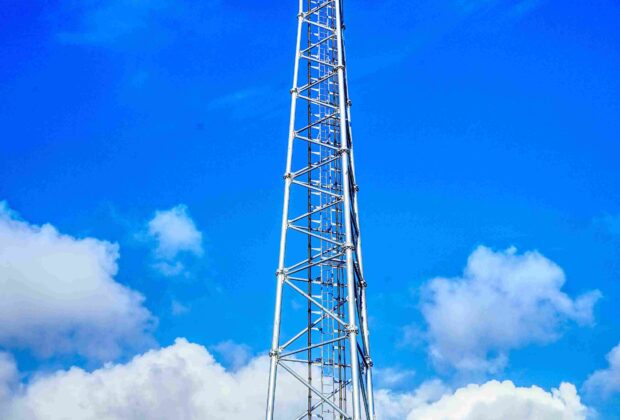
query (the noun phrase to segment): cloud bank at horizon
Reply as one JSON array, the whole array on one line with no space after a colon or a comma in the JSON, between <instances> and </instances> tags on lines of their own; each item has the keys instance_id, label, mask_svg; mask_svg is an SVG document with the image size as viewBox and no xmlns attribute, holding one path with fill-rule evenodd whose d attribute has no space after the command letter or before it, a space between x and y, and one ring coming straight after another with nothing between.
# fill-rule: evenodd
<instances>
[{"instance_id":1,"label":"cloud bank at horizon","mask_svg":"<svg viewBox=\"0 0 620 420\"><path fill-rule=\"evenodd\" d=\"M25 349L40 357L49 357L61 354L77 354L94 360L111 360L128 350L142 350L154 344L150 334L155 322L153 315L144 306L144 296L114 280L118 270L119 246L115 244L94 238L78 238L60 233L55 227L49 224L38 226L24 221L4 202L0 202L0 319L0 347L6 349Z\"/></svg>"}]
</instances>

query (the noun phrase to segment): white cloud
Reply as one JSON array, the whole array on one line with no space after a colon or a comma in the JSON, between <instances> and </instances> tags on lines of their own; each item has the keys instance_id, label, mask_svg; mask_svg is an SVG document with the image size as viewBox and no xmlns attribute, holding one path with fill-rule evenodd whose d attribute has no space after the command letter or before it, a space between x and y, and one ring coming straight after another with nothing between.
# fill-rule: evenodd
<instances>
[{"instance_id":1,"label":"white cloud","mask_svg":"<svg viewBox=\"0 0 620 420\"><path fill-rule=\"evenodd\" d=\"M264 356L255 358L236 372L228 371L218 364L204 347L179 339L172 346L158 350L153 350L135 358L126 364L108 365L90 373L78 368L57 372L50 375L35 377L30 384L15 392L0 410L0 417L6 420L151 420L168 419L250 420L263 418L266 398L266 386L268 358ZM287 372L281 372L279 385L282 391L278 396L278 408L282 418L293 418L303 408L305 391Z\"/></svg>"},{"instance_id":2,"label":"white cloud","mask_svg":"<svg viewBox=\"0 0 620 420\"><path fill-rule=\"evenodd\" d=\"M393 388L409 381L415 376L415 371L407 369L390 367L384 368L377 368L373 370L374 383L380 387Z\"/></svg>"},{"instance_id":3,"label":"white cloud","mask_svg":"<svg viewBox=\"0 0 620 420\"><path fill-rule=\"evenodd\" d=\"M157 261L153 266L155 269L165 276L170 277L177 276L183 273L185 269L184 264L179 261L175 261L172 263L165 261Z\"/></svg>"},{"instance_id":4,"label":"white cloud","mask_svg":"<svg viewBox=\"0 0 620 420\"><path fill-rule=\"evenodd\" d=\"M510 381L490 381L482 385L470 385L459 389L453 394L445 396L438 401L434 403L413 409L408 416L408 420L547 420L585 420L587 413L587 409L581 402L573 384L562 383L559 388L548 392L538 387L534 386L528 388L517 387Z\"/></svg>"},{"instance_id":5,"label":"white cloud","mask_svg":"<svg viewBox=\"0 0 620 420\"><path fill-rule=\"evenodd\" d=\"M94 359L107 359L116 357L126 348L141 348L150 343L149 335L145 331L152 325L152 316L143 305L144 298L139 294L115 281L119 252L118 245L92 238L80 239L59 233L50 223L38 226L23 221L2 202L0 202L0 308L0 345L7 349L27 348L40 356L75 353Z\"/></svg>"},{"instance_id":6,"label":"white cloud","mask_svg":"<svg viewBox=\"0 0 620 420\"><path fill-rule=\"evenodd\" d=\"M593 291L573 299L561 290L565 282L565 274L559 266L536 251L529 252L519 255L514 248L496 253L487 247L479 247L470 256L462 277L454 278L434 278L423 287L422 311L428 326L428 335L431 358L438 364L451 366L464 371L496 371L506 366L509 350L534 343L544 344L558 339L565 324L569 321L585 324L593 324L593 307L601 292Z\"/></svg>"},{"instance_id":7,"label":"white cloud","mask_svg":"<svg viewBox=\"0 0 620 420\"><path fill-rule=\"evenodd\" d=\"M191 308L187 305L180 302L176 300L172 300L171 305L171 311L172 315L177 316L186 314L190 312Z\"/></svg>"},{"instance_id":8,"label":"white cloud","mask_svg":"<svg viewBox=\"0 0 620 420\"><path fill-rule=\"evenodd\" d=\"M157 253L162 257L168 259L172 259L182 252L189 252L199 256L203 254L202 243L202 233L198 231L194 222L188 214L187 206L180 204L168 210L156 212L154 217L148 223L148 232L157 242Z\"/></svg>"},{"instance_id":9,"label":"white cloud","mask_svg":"<svg viewBox=\"0 0 620 420\"><path fill-rule=\"evenodd\" d=\"M8 401L10 400L13 390L18 382L18 371L13 356L5 352L0 352L0 407Z\"/></svg>"},{"instance_id":10,"label":"white cloud","mask_svg":"<svg viewBox=\"0 0 620 420\"><path fill-rule=\"evenodd\" d=\"M388 389L379 389L375 391L375 409L378 420L400 420L404 419L415 409L427 406L434 401L439 400L442 396L451 394L449 388L443 384L440 380L431 380L424 383L413 392L405 393L394 392Z\"/></svg>"},{"instance_id":11,"label":"white cloud","mask_svg":"<svg viewBox=\"0 0 620 420\"><path fill-rule=\"evenodd\" d=\"M110 364L92 372L76 368L34 377L29 384L14 386L17 375L13 359L0 357L0 390L6 390L4 399L0 398L0 417L6 420L157 420L161 419L198 420L258 420L264 418L268 359L265 355L254 358L236 371L225 370L205 348L178 338L173 346L145 353L124 364ZM508 382L491 381L483 385L469 385L453 393L437 379L425 383L411 393L397 393L386 390L377 390L375 397L379 420L492 420L584 420L586 410L572 385L563 383L558 389L547 392L537 387L519 388ZM304 409L306 390L283 370L279 376L277 406L277 420L292 419Z\"/></svg>"},{"instance_id":12,"label":"white cloud","mask_svg":"<svg viewBox=\"0 0 620 420\"><path fill-rule=\"evenodd\" d=\"M606 398L613 394L620 393L620 342L607 355L608 366L606 369L598 370L588 377L584 385L585 390L589 394L601 397Z\"/></svg>"},{"instance_id":13,"label":"white cloud","mask_svg":"<svg viewBox=\"0 0 620 420\"><path fill-rule=\"evenodd\" d=\"M180 274L186 269L182 262L176 260L180 254L191 254L195 256L202 256L203 252L202 243L202 234L197 228L194 222L188 213L187 206L180 204L168 210L162 211L157 211L154 216L148 223L148 234L156 243L155 255L158 261L154 265L156 269L166 276L174 276Z\"/></svg>"}]
</instances>

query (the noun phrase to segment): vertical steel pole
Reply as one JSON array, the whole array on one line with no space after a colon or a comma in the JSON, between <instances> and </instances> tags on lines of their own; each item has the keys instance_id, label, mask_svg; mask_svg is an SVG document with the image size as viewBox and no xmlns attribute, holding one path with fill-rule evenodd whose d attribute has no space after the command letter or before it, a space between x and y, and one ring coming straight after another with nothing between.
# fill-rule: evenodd
<instances>
[{"instance_id":1,"label":"vertical steel pole","mask_svg":"<svg viewBox=\"0 0 620 420\"><path fill-rule=\"evenodd\" d=\"M279 343L281 316L282 297L283 287L285 279L284 267L287 235L290 191L292 180L291 172L292 162L293 145L295 137L295 123L299 66L300 51L303 16L303 0L299 0L298 26L294 69L293 86L291 90L291 107L288 144L283 206L279 258L277 275L276 296L272 341L270 355L270 367L267 402L266 416L266 420L273 420L275 401L275 394L277 374L277 367L279 355Z\"/></svg>"},{"instance_id":2,"label":"vertical steel pole","mask_svg":"<svg viewBox=\"0 0 620 420\"><path fill-rule=\"evenodd\" d=\"M312 302L307 301L307 323L308 327L307 340L308 349L307 356L307 375L309 384L313 385L313 363L312 359L313 349L311 348L313 335L312 334L312 311ZM308 188L307 195L307 210L309 215L307 222L308 231L312 230L312 215L309 214L312 210L312 191ZM312 409L314 396L312 390L308 387L307 394L307 416L308 420L312 420L313 414ZM311 297L313 293L312 272L312 267L307 271L307 281L308 279L307 292ZM308 85L312 82L312 65L309 60L306 65L306 80ZM312 260L312 244L314 238L308 235L307 244L308 244L307 253L308 261ZM307 143L307 158L308 166L312 165L312 143ZM307 47L311 46L312 31L308 24L306 29ZM311 103L307 103L307 121L312 121L312 108ZM308 171L307 176L307 183L311 185L312 179L312 171ZM309 127L306 132L306 138L312 138L312 128ZM307 10L311 10L312 0L305 0ZM318 266L319 274L322 269Z\"/></svg>"},{"instance_id":3,"label":"vertical steel pole","mask_svg":"<svg viewBox=\"0 0 620 420\"><path fill-rule=\"evenodd\" d=\"M354 186L353 199L353 208L358 229L358 234L356 252L359 269L362 279L360 305L361 306L362 336L363 341L367 358L366 381L369 411L369 415L371 419L375 419L374 403L373 380L372 375L373 363L371 358L368 320L366 284L364 272L362 253L362 242L358 200L358 193L359 191L356 179L354 152L352 137L351 116L350 103L348 103L347 110L349 134L351 145L351 149L350 153L351 157L351 172ZM349 97L347 88L347 98Z\"/></svg>"},{"instance_id":4,"label":"vertical steel pole","mask_svg":"<svg viewBox=\"0 0 620 420\"><path fill-rule=\"evenodd\" d=\"M351 198L349 164L349 148L346 111L347 103L345 84L343 47L342 20L341 1L335 0L336 16L338 56L339 107L341 148L341 162L343 181L344 209L346 246L346 260L348 320L349 324L348 329L350 346L349 346L351 370L353 420L361 420L360 411L360 390L358 353L357 346L356 307L356 294L353 261L353 251L351 217Z\"/></svg>"}]
</instances>

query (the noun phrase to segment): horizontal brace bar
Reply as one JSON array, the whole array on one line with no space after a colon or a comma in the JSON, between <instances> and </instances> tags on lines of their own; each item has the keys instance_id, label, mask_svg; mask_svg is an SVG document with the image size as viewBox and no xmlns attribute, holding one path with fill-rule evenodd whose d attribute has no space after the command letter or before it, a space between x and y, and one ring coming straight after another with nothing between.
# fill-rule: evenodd
<instances>
[{"instance_id":1,"label":"horizontal brace bar","mask_svg":"<svg viewBox=\"0 0 620 420\"><path fill-rule=\"evenodd\" d=\"M348 338L347 334L346 336L340 336L330 340L325 341L308 346L304 348L294 350L281 355L281 357L286 357L291 356L295 354L310 350L315 348L322 347L335 342L343 340Z\"/></svg>"},{"instance_id":2,"label":"horizontal brace bar","mask_svg":"<svg viewBox=\"0 0 620 420\"><path fill-rule=\"evenodd\" d=\"M332 67L332 68L336 68L338 66L336 63L332 63L325 61L319 59L310 55L302 54L299 57L316 63Z\"/></svg>"},{"instance_id":3,"label":"horizontal brace bar","mask_svg":"<svg viewBox=\"0 0 620 420\"><path fill-rule=\"evenodd\" d=\"M335 193L331 191L306 183L294 180L293 179L292 184L298 185L314 191L320 192L320 193L329 195L338 199L343 200L343 195L341 194Z\"/></svg>"},{"instance_id":4,"label":"horizontal brace bar","mask_svg":"<svg viewBox=\"0 0 620 420\"><path fill-rule=\"evenodd\" d=\"M304 54L309 51L310 51L314 48L318 47L319 46L325 42L335 38L338 36L335 34L333 34L329 36L322 39L316 43L311 45L299 53Z\"/></svg>"},{"instance_id":5,"label":"horizontal brace bar","mask_svg":"<svg viewBox=\"0 0 620 420\"><path fill-rule=\"evenodd\" d=\"M338 110L335 113L329 114L314 122L306 126L301 129L295 131L294 134L297 135L311 128L316 125L321 124L325 121L332 118L337 118L339 114Z\"/></svg>"},{"instance_id":6,"label":"horizontal brace bar","mask_svg":"<svg viewBox=\"0 0 620 420\"><path fill-rule=\"evenodd\" d=\"M296 135L295 138L301 140L314 144L319 146L328 148L332 150L340 150L340 148L327 143L325 143L302 136Z\"/></svg>"},{"instance_id":7,"label":"horizontal brace bar","mask_svg":"<svg viewBox=\"0 0 620 420\"><path fill-rule=\"evenodd\" d=\"M311 165L301 169L293 173L291 177L296 178L307 173L340 159L340 155L333 155L333 156L325 160L321 161L317 163L312 163Z\"/></svg>"},{"instance_id":8,"label":"horizontal brace bar","mask_svg":"<svg viewBox=\"0 0 620 420\"><path fill-rule=\"evenodd\" d=\"M309 212L290 220L289 219L289 223L293 223L299 220L303 219L312 215L318 213L327 209L342 202L344 200L341 198L339 198L328 204L319 207Z\"/></svg>"},{"instance_id":9,"label":"horizontal brace bar","mask_svg":"<svg viewBox=\"0 0 620 420\"><path fill-rule=\"evenodd\" d=\"M334 0L329 0L321 4L313 9L311 9L303 14L305 15L303 16L307 16L315 13L334 2Z\"/></svg>"},{"instance_id":10,"label":"horizontal brace bar","mask_svg":"<svg viewBox=\"0 0 620 420\"><path fill-rule=\"evenodd\" d=\"M310 361L302 359L284 358L280 358L280 361L287 362L298 363L302 363L308 365L308 364L315 365L319 364L318 362Z\"/></svg>"},{"instance_id":11,"label":"horizontal brace bar","mask_svg":"<svg viewBox=\"0 0 620 420\"><path fill-rule=\"evenodd\" d=\"M335 76L337 76L338 72L332 72L314 81L299 88L298 87L298 92L303 92L303 91L311 88Z\"/></svg>"},{"instance_id":12,"label":"horizontal brace bar","mask_svg":"<svg viewBox=\"0 0 620 420\"><path fill-rule=\"evenodd\" d=\"M329 248L311 256L309 259L307 258L287 268L287 270L292 270L300 266L309 262L310 261L320 257L331 252L338 250L339 246L335 246L330 248Z\"/></svg>"},{"instance_id":13,"label":"horizontal brace bar","mask_svg":"<svg viewBox=\"0 0 620 420\"><path fill-rule=\"evenodd\" d=\"M287 276L287 278L293 281L297 281L307 283L309 282L308 279L304 278ZM320 284L320 283L313 280L309 281L313 284Z\"/></svg>"},{"instance_id":14,"label":"horizontal brace bar","mask_svg":"<svg viewBox=\"0 0 620 420\"><path fill-rule=\"evenodd\" d=\"M292 274L308 269L315 266L323 264L341 257L346 255L346 253L341 253L326 259L321 259L302 267L296 269L290 272ZM340 261L343 262L344 264L344 261Z\"/></svg>"},{"instance_id":15,"label":"horizontal brace bar","mask_svg":"<svg viewBox=\"0 0 620 420\"><path fill-rule=\"evenodd\" d=\"M338 106L312 98L302 95L298 95L297 98L303 100L316 104L316 105L328 107L332 109L338 109Z\"/></svg>"},{"instance_id":16,"label":"horizontal brace bar","mask_svg":"<svg viewBox=\"0 0 620 420\"><path fill-rule=\"evenodd\" d=\"M299 232L316 238L333 244L335 245L344 246L345 244L322 236L295 225L288 225L289 228L295 230Z\"/></svg>"},{"instance_id":17,"label":"horizontal brace bar","mask_svg":"<svg viewBox=\"0 0 620 420\"><path fill-rule=\"evenodd\" d=\"M314 22L308 19L304 18L303 21L308 24L311 25L327 30L333 33L337 32L336 31L335 29L317 22Z\"/></svg>"}]
</instances>

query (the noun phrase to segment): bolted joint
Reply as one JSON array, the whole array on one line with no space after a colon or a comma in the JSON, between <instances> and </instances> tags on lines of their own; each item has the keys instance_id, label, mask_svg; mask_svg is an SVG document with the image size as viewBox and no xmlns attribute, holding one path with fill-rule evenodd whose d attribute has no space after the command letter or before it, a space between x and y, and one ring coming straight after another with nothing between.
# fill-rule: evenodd
<instances>
[{"instance_id":1,"label":"bolted joint","mask_svg":"<svg viewBox=\"0 0 620 420\"><path fill-rule=\"evenodd\" d=\"M366 355L368 356L365 356L365 360L366 364L369 368L374 366L374 364L370 356Z\"/></svg>"},{"instance_id":2,"label":"bolted joint","mask_svg":"<svg viewBox=\"0 0 620 420\"><path fill-rule=\"evenodd\" d=\"M338 154L341 155L346 154L344 153L349 153L349 149L345 147L338 149Z\"/></svg>"},{"instance_id":3,"label":"bolted joint","mask_svg":"<svg viewBox=\"0 0 620 420\"><path fill-rule=\"evenodd\" d=\"M284 174L283 177L286 181L286 179L291 179L293 178L293 174L290 172L288 172Z\"/></svg>"},{"instance_id":4,"label":"bolted joint","mask_svg":"<svg viewBox=\"0 0 620 420\"><path fill-rule=\"evenodd\" d=\"M290 91L291 94L297 94L299 91L297 87L293 87L295 88L291 88Z\"/></svg>"},{"instance_id":5,"label":"bolted joint","mask_svg":"<svg viewBox=\"0 0 620 420\"><path fill-rule=\"evenodd\" d=\"M304 19L306 15L306 13L305 12L302 12L298 13L297 17L301 19Z\"/></svg>"},{"instance_id":6,"label":"bolted joint","mask_svg":"<svg viewBox=\"0 0 620 420\"><path fill-rule=\"evenodd\" d=\"M355 250L355 246L351 243L347 243L343 246L343 250L345 250L345 251L350 249L350 250L354 251Z\"/></svg>"},{"instance_id":7,"label":"bolted joint","mask_svg":"<svg viewBox=\"0 0 620 420\"><path fill-rule=\"evenodd\" d=\"M345 328L347 335L354 334L358 334L359 331L357 327L356 326L352 324L348 324Z\"/></svg>"},{"instance_id":8,"label":"bolted joint","mask_svg":"<svg viewBox=\"0 0 620 420\"><path fill-rule=\"evenodd\" d=\"M362 279L360 282L360 286L363 288L366 288L368 285L366 281Z\"/></svg>"},{"instance_id":9,"label":"bolted joint","mask_svg":"<svg viewBox=\"0 0 620 420\"><path fill-rule=\"evenodd\" d=\"M359 185L357 184L356 183L353 187L354 192L359 192Z\"/></svg>"},{"instance_id":10,"label":"bolted joint","mask_svg":"<svg viewBox=\"0 0 620 420\"><path fill-rule=\"evenodd\" d=\"M275 350L273 350L273 349L269 351L269 354L270 358L274 358L279 359L281 353L281 349L279 348Z\"/></svg>"},{"instance_id":11,"label":"bolted joint","mask_svg":"<svg viewBox=\"0 0 620 420\"><path fill-rule=\"evenodd\" d=\"M350 107L352 106L352 102L349 98L349 100L347 100L347 104L349 108Z\"/></svg>"},{"instance_id":12,"label":"bolted joint","mask_svg":"<svg viewBox=\"0 0 620 420\"><path fill-rule=\"evenodd\" d=\"M346 67L342 64L340 64L336 66L335 69L336 71L340 70L344 70L345 68Z\"/></svg>"},{"instance_id":13,"label":"bolted joint","mask_svg":"<svg viewBox=\"0 0 620 420\"><path fill-rule=\"evenodd\" d=\"M286 270L284 269L279 269L277 270L276 270L275 274L278 278L281 274L282 276L286 275Z\"/></svg>"}]
</instances>

